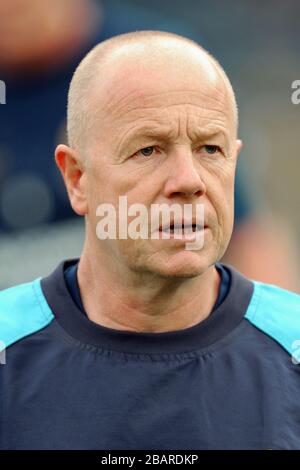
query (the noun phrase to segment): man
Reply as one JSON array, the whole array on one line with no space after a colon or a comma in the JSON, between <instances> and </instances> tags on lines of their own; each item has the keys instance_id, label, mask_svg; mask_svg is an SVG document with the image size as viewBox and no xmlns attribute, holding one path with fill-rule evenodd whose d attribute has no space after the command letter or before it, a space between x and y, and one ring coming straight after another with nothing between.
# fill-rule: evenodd
<instances>
[{"instance_id":1,"label":"man","mask_svg":"<svg viewBox=\"0 0 300 470\"><path fill-rule=\"evenodd\" d=\"M0 78L6 82L8 99L6 105L0 108L0 290L48 273L62 257L62 252L68 257L78 256L82 246L83 226L75 219L59 174L52 161L53 151L58 142L65 141L65 105L69 83L75 67L84 55L96 44L115 35L139 29L161 29L174 32L197 39L199 35L184 23L165 18L153 11L122 2L102 2L98 0L2 0L0 4ZM261 223L260 212L249 196L249 184L239 173L235 180L235 222L233 236L226 252L226 262L232 264L246 276L299 292L299 273L297 269L297 251L289 234L288 223L269 213L268 223L264 212ZM251 193L259 191L251 182ZM4 269L9 262L11 270Z\"/></svg>"},{"instance_id":2,"label":"man","mask_svg":"<svg viewBox=\"0 0 300 470\"><path fill-rule=\"evenodd\" d=\"M294 449L299 447L300 432L298 391L300 384L297 350L300 338L300 299L298 295L273 286L248 280L231 267L219 263L229 242L232 230L234 178L241 141L237 139L237 109L231 85L220 65L196 43L176 35L154 31L143 31L118 36L99 45L88 54L76 70L70 86L68 108L69 146L59 145L56 150L56 161L65 181L72 208L86 220L86 240L80 260L64 261L49 277L3 291L0 295L0 337L5 348L5 362L0 369L0 384L2 408L0 448L7 449ZM128 236L134 210L129 213L127 236L103 236L100 220L104 207L112 207L119 216L117 229L124 228L120 197L124 197L129 208L144 207L149 214L153 207L188 206L193 209L189 216L152 226L144 223L151 237ZM195 239L205 244L187 250L187 242ZM183 225L187 230L175 237L175 230ZM204 218L194 217L202 207Z\"/></svg>"}]
</instances>

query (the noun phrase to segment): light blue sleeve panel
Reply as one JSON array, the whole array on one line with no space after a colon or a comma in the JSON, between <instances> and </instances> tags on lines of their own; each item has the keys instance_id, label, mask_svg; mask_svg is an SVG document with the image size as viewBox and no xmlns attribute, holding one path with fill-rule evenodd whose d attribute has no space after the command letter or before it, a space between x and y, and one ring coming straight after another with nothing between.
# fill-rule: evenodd
<instances>
[{"instance_id":1,"label":"light blue sleeve panel","mask_svg":"<svg viewBox=\"0 0 300 470\"><path fill-rule=\"evenodd\" d=\"M245 316L252 324L275 340L289 353L293 354L296 349L299 350L300 342L300 296L276 286L254 281L254 290L253 295Z\"/></svg>"},{"instance_id":2,"label":"light blue sleeve panel","mask_svg":"<svg viewBox=\"0 0 300 470\"><path fill-rule=\"evenodd\" d=\"M0 292L0 351L11 345L17 341L42 329L48 325L53 320L54 316L44 296L41 288L40 279L35 280L35 281L10 288Z\"/></svg>"}]
</instances>

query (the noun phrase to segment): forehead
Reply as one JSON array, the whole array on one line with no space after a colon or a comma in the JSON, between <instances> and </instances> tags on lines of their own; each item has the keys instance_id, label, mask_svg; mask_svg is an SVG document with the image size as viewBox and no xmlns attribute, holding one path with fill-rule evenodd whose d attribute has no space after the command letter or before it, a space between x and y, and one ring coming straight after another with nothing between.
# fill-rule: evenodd
<instances>
[{"instance_id":1,"label":"forehead","mask_svg":"<svg viewBox=\"0 0 300 470\"><path fill-rule=\"evenodd\" d=\"M222 126L231 127L232 115L232 107L225 84L214 66L208 62L167 60L163 63L161 58L154 59L149 63L137 60L120 60L117 68L109 71L102 83L96 81L93 96L93 101L98 118L99 126L112 130L113 128L120 129L129 125L137 126L145 121L152 121L168 124L169 119L183 112L191 122L197 118L211 120L222 121Z\"/></svg>"}]
</instances>

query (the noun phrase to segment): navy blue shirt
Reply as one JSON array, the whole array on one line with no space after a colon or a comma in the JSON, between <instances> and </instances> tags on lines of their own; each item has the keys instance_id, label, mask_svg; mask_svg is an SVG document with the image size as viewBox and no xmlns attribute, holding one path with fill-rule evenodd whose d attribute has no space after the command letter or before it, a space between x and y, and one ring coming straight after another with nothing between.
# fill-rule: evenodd
<instances>
[{"instance_id":1,"label":"navy blue shirt","mask_svg":"<svg viewBox=\"0 0 300 470\"><path fill-rule=\"evenodd\" d=\"M108 328L91 321L81 310L68 288L64 274L69 267L76 264L78 260L62 262L50 276L0 292L0 336L4 349L0 362L0 449L40 449L155 450L248 449L299 449L300 445L300 353L299 349L300 329L300 296L279 288L247 279L230 266L222 265L221 272L229 275L228 291L208 317L191 328L160 333L138 333Z\"/></svg>"}]
</instances>

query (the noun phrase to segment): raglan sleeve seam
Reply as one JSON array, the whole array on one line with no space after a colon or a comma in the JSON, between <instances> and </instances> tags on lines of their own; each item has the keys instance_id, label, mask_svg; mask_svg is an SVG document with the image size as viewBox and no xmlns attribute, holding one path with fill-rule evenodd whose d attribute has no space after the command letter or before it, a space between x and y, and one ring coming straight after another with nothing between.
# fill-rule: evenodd
<instances>
[{"instance_id":1,"label":"raglan sleeve seam","mask_svg":"<svg viewBox=\"0 0 300 470\"><path fill-rule=\"evenodd\" d=\"M255 285L255 289L254 294L255 298L253 299L252 310L253 310L251 314L251 319L254 323L258 309L258 305L259 306L262 294L261 284L255 281L254 280Z\"/></svg>"},{"instance_id":2,"label":"raglan sleeve seam","mask_svg":"<svg viewBox=\"0 0 300 470\"><path fill-rule=\"evenodd\" d=\"M43 314L46 321L49 321L51 318L51 311L49 306L49 311L47 312L41 299L43 296L42 292L37 288L37 283L40 283L40 278L34 282L32 286L39 306Z\"/></svg>"}]
</instances>

